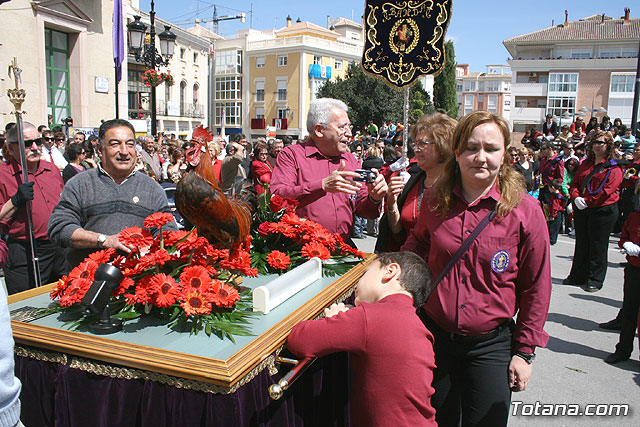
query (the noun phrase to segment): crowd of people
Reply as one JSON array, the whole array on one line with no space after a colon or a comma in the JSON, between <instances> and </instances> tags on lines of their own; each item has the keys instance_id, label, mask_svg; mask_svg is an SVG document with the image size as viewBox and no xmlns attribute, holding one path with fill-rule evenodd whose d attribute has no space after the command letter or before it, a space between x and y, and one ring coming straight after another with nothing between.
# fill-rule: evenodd
<instances>
[{"instance_id":1,"label":"crowd of people","mask_svg":"<svg viewBox=\"0 0 640 427\"><path fill-rule=\"evenodd\" d=\"M302 325L293 330L289 347L300 356L317 356L340 350L353 352L356 380L367 392L354 398L354 419L366 426L388 415L402 413L407 424L440 425L506 425L512 393L527 389L536 350L549 340L544 328L551 295L550 246L556 243L559 233L575 234L576 242L572 270L564 282L594 293L602 288L606 273L609 235L617 226L630 263L625 268L624 304L618 319L603 326L621 329L620 344L607 361L613 363L629 358L634 337L630 323L637 321L639 295L634 281L640 274L640 217L637 213L640 163L640 148L619 121L583 124L581 119L560 129L549 115L540 132L529 131L520 148L511 146L511 131L505 119L487 112L473 112L458 121L438 112L421 118L408 129L387 121L378 127L371 120L361 134L353 135L347 105L338 100L323 98L311 102L306 123L309 137L302 141L257 138L252 144L244 134L210 135L204 141L219 186L228 196L251 185L258 194L266 192L298 200L297 215L316 221L351 244L365 232L377 237L376 252L380 254L356 286L354 309L343 305L329 307L325 318ZM144 218L153 212L171 212L164 188L175 186L189 168L187 152L203 139L180 141L169 135L137 137L130 122L118 119L102 122L97 135L73 134L25 122L23 134L29 182L22 182L17 126L9 126L2 142L3 161L0 165L0 246L0 256L9 295L36 286L27 251L25 205L31 201L42 283L54 282L92 252L106 247L125 252L131 250L118 240L118 232L127 226L141 225ZM395 370L393 380L385 376L391 355L380 349L397 347L406 369ZM372 402L385 400L386 411L372 410Z\"/></svg>"}]
</instances>

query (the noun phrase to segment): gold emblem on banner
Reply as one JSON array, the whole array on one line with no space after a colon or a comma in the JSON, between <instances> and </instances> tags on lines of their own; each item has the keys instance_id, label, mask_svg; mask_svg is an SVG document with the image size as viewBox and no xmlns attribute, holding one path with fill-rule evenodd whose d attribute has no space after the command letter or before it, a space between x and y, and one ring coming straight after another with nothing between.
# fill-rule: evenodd
<instances>
[{"instance_id":1,"label":"gold emblem on banner","mask_svg":"<svg viewBox=\"0 0 640 427\"><path fill-rule=\"evenodd\" d=\"M365 45L363 54L362 67L368 73L384 79L391 86L398 88L413 84L419 76L429 74L438 74L444 66L444 39L451 14L452 0L367 0L365 6Z\"/></svg>"}]
</instances>

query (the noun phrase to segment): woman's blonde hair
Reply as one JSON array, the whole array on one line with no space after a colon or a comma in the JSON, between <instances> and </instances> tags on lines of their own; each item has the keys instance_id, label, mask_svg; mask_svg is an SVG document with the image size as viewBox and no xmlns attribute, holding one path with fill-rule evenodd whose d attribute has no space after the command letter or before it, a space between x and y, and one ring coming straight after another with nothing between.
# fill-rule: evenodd
<instances>
[{"instance_id":1,"label":"woman's blonde hair","mask_svg":"<svg viewBox=\"0 0 640 427\"><path fill-rule=\"evenodd\" d=\"M454 155L450 143L453 132L458 122L454 119L445 114L439 113L426 115L419 119L417 123L411 127L411 135L414 141L428 132L434 140L429 142L434 142L440 156L439 163L446 163Z\"/></svg>"},{"instance_id":2,"label":"woman's blonde hair","mask_svg":"<svg viewBox=\"0 0 640 427\"><path fill-rule=\"evenodd\" d=\"M523 199L526 189L523 176L511 167L511 156L507 149L510 143L510 131L508 123L501 117L485 111L476 111L465 116L460 120L453 133L451 146L455 155L460 155L466 149L466 145L474 129L482 124L495 123L503 136L504 144L504 158L496 180L498 189L501 195L496 211L498 217L505 218ZM445 216L451 207L453 190L455 186L461 184L460 168L454 156L446 163L442 177L437 181L431 194L430 208L440 215Z\"/></svg>"},{"instance_id":3,"label":"woman's blonde hair","mask_svg":"<svg viewBox=\"0 0 640 427\"><path fill-rule=\"evenodd\" d=\"M374 145L373 145L367 149L367 154L370 157L380 157L382 153L382 150L378 147Z\"/></svg>"}]
</instances>

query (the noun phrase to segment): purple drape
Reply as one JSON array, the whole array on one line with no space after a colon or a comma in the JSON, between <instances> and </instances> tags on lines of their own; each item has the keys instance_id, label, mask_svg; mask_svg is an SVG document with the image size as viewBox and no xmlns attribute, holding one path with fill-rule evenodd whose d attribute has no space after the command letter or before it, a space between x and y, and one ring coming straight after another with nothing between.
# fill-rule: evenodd
<instances>
[{"instance_id":1,"label":"purple drape","mask_svg":"<svg viewBox=\"0 0 640 427\"><path fill-rule=\"evenodd\" d=\"M16 374L22 382L22 422L28 427L47 426L81 427L90 426L100 427L127 426L143 427L196 426L231 426L238 427L261 426L293 427L298 426L349 426L348 398L349 386L348 358L346 354L340 353L322 358L315 362L278 402L270 400L267 390L280 376L269 376L268 370L264 370L251 381L230 395L214 394L182 389L152 381L116 379L97 375L56 363L16 356Z\"/></svg>"},{"instance_id":2,"label":"purple drape","mask_svg":"<svg viewBox=\"0 0 640 427\"><path fill-rule=\"evenodd\" d=\"M112 37L113 41L113 52L114 64L116 68L116 73L117 79L116 84L120 82L122 77L122 63L124 59L124 34L122 8L122 0L114 0L113 23L113 33Z\"/></svg>"}]
</instances>

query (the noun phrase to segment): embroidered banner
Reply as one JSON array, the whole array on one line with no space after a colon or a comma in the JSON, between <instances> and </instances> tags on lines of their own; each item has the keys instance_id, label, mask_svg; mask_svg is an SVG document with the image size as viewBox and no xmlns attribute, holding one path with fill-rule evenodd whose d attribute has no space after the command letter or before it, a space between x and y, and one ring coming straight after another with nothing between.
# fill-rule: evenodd
<instances>
[{"instance_id":1,"label":"embroidered banner","mask_svg":"<svg viewBox=\"0 0 640 427\"><path fill-rule=\"evenodd\" d=\"M382 78L392 87L401 88L413 84L420 75L437 74L442 70L445 60L444 44L446 31L451 16L452 0L365 0L365 43L362 61L364 71L374 76Z\"/></svg>"}]
</instances>

